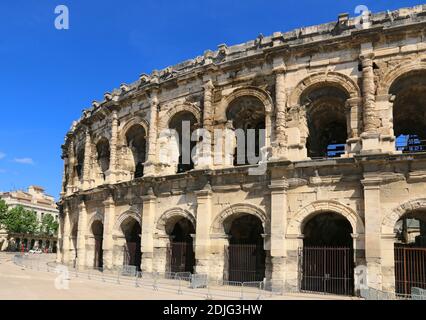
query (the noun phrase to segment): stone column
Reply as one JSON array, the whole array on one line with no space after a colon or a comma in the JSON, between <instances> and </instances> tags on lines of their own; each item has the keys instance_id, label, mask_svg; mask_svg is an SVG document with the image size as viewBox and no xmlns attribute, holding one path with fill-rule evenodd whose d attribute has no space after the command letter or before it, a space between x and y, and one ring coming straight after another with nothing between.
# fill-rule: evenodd
<instances>
[{"instance_id":1,"label":"stone column","mask_svg":"<svg viewBox=\"0 0 426 320\"><path fill-rule=\"evenodd\" d=\"M204 99L203 120L203 127L210 132L211 136L213 136L213 121L214 111L212 106L213 94L214 87L213 83L211 79L208 79L204 84L203 88L204 90Z\"/></svg>"},{"instance_id":2,"label":"stone column","mask_svg":"<svg viewBox=\"0 0 426 320\"><path fill-rule=\"evenodd\" d=\"M65 191L68 196L73 194L73 192L75 184L75 179L74 172L76 164L76 157L74 151L74 142L71 140L68 150L69 160L69 172L66 173L69 174L68 179L68 184Z\"/></svg>"},{"instance_id":3,"label":"stone column","mask_svg":"<svg viewBox=\"0 0 426 320\"><path fill-rule=\"evenodd\" d=\"M87 127L85 134L85 149L84 156L83 177L83 189L89 189L91 186L91 168L90 168L92 152L91 154L91 144L92 146L90 132L88 128Z\"/></svg>"},{"instance_id":4,"label":"stone column","mask_svg":"<svg viewBox=\"0 0 426 320\"><path fill-rule=\"evenodd\" d=\"M211 79L208 79L203 86L204 92L203 122L203 128L205 131L202 137L203 139L197 143L196 159L194 159L195 165L195 169L208 169L213 166L213 162L212 151L214 138L213 125L213 115L212 102L214 85Z\"/></svg>"},{"instance_id":5,"label":"stone column","mask_svg":"<svg viewBox=\"0 0 426 320\"><path fill-rule=\"evenodd\" d=\"M195 192L197 199L197 214L195 246L195 253L196 263L195 272L198 274L209 274L210 258L210 232L212 212L212 192L210 184L208 184L201 190Z\"/></svg>"},{"instance_id":6,"label":"stone column","mask_svg":"<svg viewBox=\"0 0 426 320\"><path fill-rule=\"evenodd\" d=\"M382 217L380 203L380 186L381 180L379 177L371 176L364 176L364 180L361 181L364 188L364 206L365 228L365 252L367 267L367 285L372 288L381 290L382 284L381 259L381 231Z\"/></svg>"},{"instance_id":7,"label":"stone column","mask_svg":"<svg viewBox=\"0 0 426 320\"><path fill-rule=\"evenodd\" d=\"M111 134L110 149L110 165L107 179L108 183L113 184L116 182L117 164L117 154L118 132L118 118L117 111L114 110L112 114Z\"/></svg>"},{"instance_id":8,"label":"stone column","mask_svg":"<svg viewBox=\"0 0 426 320\"><path fill-rule=\"evenodd\" d=\"M59 216L59 223L58 234L57 243L56 262L58 263L62 263L63 255L62 249L63 239L63 225L61 221L61 215L63 215L64 217L63 208L62 211Z\"/></svg>"},{"instance_id":9,"label":"stone column","mask_svg":"<svg viewBox=\"0 0 426 320\"><path fill-rule=\"evenodd\" d=\"M79 206L78 229L77 240L77 253L78 267L83 268L85 267L86 263L86 246L87 224L87 213L86 206L84 201L81 201L80 205Z\"/></svg>"},{"instance_id":10,"label":"stone column","mask_svg":"<svg viewBox=\"0 0 426 320\"><path fill-rule=\"evenodd\" d=\"M274 68L274 72L276 76L276 84L275 88L276 94L276 124L275 137L273 145L273 160L287 160L287 146L286 123L286 107L287 99L285 87L285 74L286 68L284 62L279 58L278 61L274 61L275 66Z\"/></svg>"},{"instance_id":11,"label":"stone column","mask_svg":"<svg viewBox=\"0 0 426 320\"><path fill-rule=\"evenodd\" d=\"M67 204L65 204L64 209L64 226L62 238L63 240L63 246L62 244L63 252L63 260L64 264L66 264L70 263L70 217L69 208Z\"/></svg>"},{"instance_id":12,"label":"stone column","mask_svg":"<svg viewBox=\"0 0 426 320\"><path fill-rule=\"evenodd\" d=\"M376 153L380 152L380 147L378 127L377 112L375 106L376 103L375 98L376 86L374 80L374 69L373 71L374 55L373 51L360 56L360 59L362 67L362 81L363 103L363 132L361 136L362 140L362 152L367 153Z\"/></svg>"},{"instance_id":13,"label":"stone column","mask_svg":"<svg viewBox=\"0 0 426 320\"><path fill-rule=\"evenodd\" d=\"M389 234L382 234L381 239L381 260L382 282L382 290L389 292L395 292L395 247L396 235L393 233Z\"/></svg>"},{"instance_id":14,"label":"stone column","mask_svg":"<svg viewBox=\"0 0 426 320\"><path fill-rule=\"evenodd\" d=\"M292 290L300 290L299 267L299 251L303 246L303 242L304 236L300 234L299 235L295 234L286 234L286 253L287 251L286 260L286 269L285 282L286 286Z\"/></svg>"},{"instance_id":15,"label":"stone column","mask_svg":"<svg viewBox=\"0 0 426 320\"><path fill-rule=\"evenodd\" d=\"M157 199L151 187L147 195L143 197L142 226L141 244L142 256L142 263L141 268L143 272L153 272L154 248L154 234L155 224L154 226L155 221L156 203Z\"/></svg>"},{"instance_id":16,"label":"stone column","mask_svg":"<svg viewBox=\"0 0 426 320\"><path fill-rule=\"evenodd\" d=\"M346 144L346 151L345 156L352 156L357 153L361 150L360 132L361 128L362 121L360 113L360 108L362 104L362 98L351 98L346 101L345 106L346 117L347 127L347 136L348 138Z\"/></svg>"},{"instance_id":17,"label":"stone column","mask_svg":"<svg viewBox=\"0 0 426 320\"><path fill-rule=\"evenodd\" d=\"M285 283L285 271L286 249L286 243L285 236L287 228L287 196L288 182L284 179L279 179L275 180L272 180L269 187L271 194L271 234L270 247L272 267L272 274L271 278L273 286L275 284L279 285L279 282Z\"/></svg>"},{"instance_id":18,"label":"stone column","mask_svg":"<svg viewBox=\"0 0 426 320\"><path fill-rule=\"evenodd\" d=\"M115 220L115 204L112 194L103 203L105 209L104 218L104 223L103 246L103 254L104 268L109 269L109 270L113 269L113 231Z\"/></svg>"},{"instance_id":19,"label":"stone column","mask_svg":"<svg viewBox=\"0 0 426 320\"><path fill-rule=\"evenodd\" d=\"M156 172L155 173L155 168L157 161L157 137L158 115L158 106L159 102L157 89L153 89L151 92L150 105L149 123L148 144L148 150L147 161L144 166L145 176L154 176Z\"/></svg>"}]
</instances>

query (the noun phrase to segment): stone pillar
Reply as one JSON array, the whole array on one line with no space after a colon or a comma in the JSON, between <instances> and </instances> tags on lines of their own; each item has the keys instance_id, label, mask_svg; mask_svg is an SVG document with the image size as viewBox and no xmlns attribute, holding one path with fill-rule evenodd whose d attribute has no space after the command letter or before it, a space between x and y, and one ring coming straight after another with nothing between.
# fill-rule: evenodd
<instances>
[{"instance_id":1,"label":"stone pillar","mask_svg":"<svg viewBox=\"0 0 426 320\"><path fill-rule=\"evenodd\" d=\"M197 143L197 149L196 156L194 160L195 164L195 169L207 169L212 168L213 164L213 158L212 154L214 137L213 126L213 115L212 102L214 85L211 79L208 79L203 86L204 92L203 122L203 128L206 132L202 136L203 139Z\"/></svg>"},{"instance_id":2,"label":"stone pillar","mask_svg":"<svg viewBox=\"0 0 426 320\"><path fill-rule=\"evenodd\" d=\"M292 290L299 290L300 288L299 269L299 249L303 248L303 242L304 236L295 234L286 234L286 253L287 251L286 260L286 273L285 278L286 276L285 283L286 287Z\"/></svg>"},{"instance_id":3,"label":"stone pillar","mask_svg":"<svg viewBox=\"0 0 426 320\"><path fill-rule=\"evenodd\" d=\"M84 201L81 201L80 205L79 206L78 229L77 240L77 255L78 267L84 268L86 264L86 246L87 224L87 213L86 206Z\"/></svg>"},{"instance_id":4,"label":"stone pillar","mask_svg":"<svg viewBox=\"0 0 426 320\"><path fill-rule=\"evenodd\" d=\"M381 259L382 281L382 290L389 292L395 292L395 247L396 235L393 233L389 234L382 234L381 239L381 255L382 261Z\"/></svg>"},{"instance_id":5,"label":"stone pillar","mask_svg":"<svg viewBox=\"0 0 426 320\"><path fill-rule=\"evenodd\" d=\"M377 112L375 107L376 103L375 98L376 87L374 79L374 72L373 68L374 60L374 52L368 52L360 56L360 59L362 67L362 81L363 103L363 133L361 134L362 142L362 153L378 153L381 151L380 144L380 135L378 131L378 125Z\"/></svg>"},{"instance_id":6,"label":"stone pillar","mask_svg":"<svg viewBox=\"0 0 426 320\"><path fill-rule=\"evenodd\" d=\"M115 204L112 194L103 203L105 209L104 218L104 223L103 246L103 256L104 268L109 269L109 270L113 269L113 231L115 220Z\"/></svg>"},{"instance_id":7,"label":"stone pillar","mask_svg":"<svg viewBox=\"0 0 426 320\"><path fill-rule=\"evenodd\" d=\"M148 150L147 161L144 165L145 176L154 176L156 172L155 168L157 161L157 142L158 110L158 106L159 102L158 97L158 93L157 89L153 89L151 93L150 104L149 124L148 143Z\"/></svg>"},{"instance_id":8,"label":"stone pillar","mask_svg":"<svg viewBox=\"0 0 426 320\"><path fill-rule=\"evenodd\" d=\"M58 238L57 243L56 262L59 263L57 264L62 263L63 255L63 251L62 253L63 247L62 248L63 241L63 232L64 234L63 228L63 224L61 221L61 215L64 216L63 210L63 208L61 213L60 214L59 219Z\"/></svg>"},{"instance_id":9,"label":"stone pillar","mask_svg":"<svg viewBox=\"0 0 426 320\"><path fill-rule=\"evenodd\" d=\"M107 179L108 183L113 184L116 182L117 164L117 154L118 132L118 118L117 111L114 110L112 114L111 134L110 149L110 166L107 175Z\"/></svg>"},{"instance_id":10,"label":"stone pillar","mask_svg":"<svg viewBox=\"0 0 426 320\"><path fill-rule=\"evenodd\" d=\"M195 246L195 254L196 262L195 273L200 274L209 274L210 258L210 232L212 212L212 193L210 183L201 190L195 192L197 199L197 216Z\"/></svg>"},{"instance_id":11,"label":"stone pillar","mask_svg":"<svg viewBox=\"0 0 426 320\"><path fill-rule=\"evenodd\" d=\"M272 180L269 188L271 192L271 230L270 247L272 267L272 277L271 275L272 284L276 283L278 286L280 282L285 282L286 272L285 274L286 250L286 242L285 237L287 229L287 196L288 182L284 179L278 179L276 180Z\"/></svg>"},{"instance_id":12,"label":"stone pillar","mask_svg":"<svg viewBox=\"0 0 426 320\"><path fill-rule=\"evenodd\" d=\"M380 203L380 187L381 179L378 177L370 176L364 176L364 180L361 181L364 188L364 204L365 226L365 254L367 266L367 285L372 288L381 290L382 284L381 257L381 231L382 217Z\"/></svg>"},{"instance_id":13,"label":"stone pillar","mask_svg":"<svg viewBox=\"0 0 426 320\"><path fill-rule=\"evenodd\" d=\"M348 138L346 144L346 149L345 156L350 157L357 153L359 153L361 149L360 130L362 130L362 124L361 114L362 98L351 98L346 101L345 108L347 124L347 134Z\"/></svg>"},{"instance_id":14,"label":"stone pillar","mask_svg":"<svg viewBox=\"0 0 426 320\"><path fill-rule=\"evenodd\" d=\"M64 225L62 238L63 240L63 247L62 245L63 251L63 263L66 264L70 263L70 231L71 233L70 226L70 216L69 209L68 205L65 204L64 209Z\"/></svg>"},{"instance_id":15,"label":"stone pillar","mask_svg":"<svg viewBox=\"0 0 426 320\"><path fill-rule=\"evenodd\" d=\"M203 128L210 132L210 133L213 138L213 115L214 111L212 106L213 94L214 87L213 83L211 79L208 79L204 84L203 88L204 90L204 99L203 120Z\"/></svg>"},{"instance_id":16,"label":"stone pillar","mask_svg":"<svg viewBox=\"0 0 426 320\"><path fill-rule=\"evenodd\" d=\"M155 224L154 226L155 221L156 203L157 199L151 187L147 195L143 197L142 224L141 246L142 254L142 263L141 268L143 272L153 272L154 248L154 234Z\"/></svg>"},{"instance_id":17,"label":"stone pillar","mask_svg":"<svg viewBox=\"0 0 426 320\"><path fill-rule=\"evenodd\" d=\"M276 76L276 83L275 87L276 95L276 127L274 141L272 145L273 149L273 153L272 158L275 160L287 160L287 144L288 144L286 132L286 108L287 98L285 86L285 74L286 68L284 63L281 58L274 62L274 72Z\"/></svg>"},{"instance_id":18,"label":"stone pillar","mask_svg":"<svg viewBox=\"0 0 426 320\"><path fill-rule=\"evenodd\" d=\"M91 155L92 157L91 150L91 144L92 146L90 132L88 128L87 127L85 134L85 149L84 156L83 177L83 189L89 189L91 186L91 170L90 166L91 162Z\"/></svg>"},{"instance_id":19,"label":"stone pillar","mask_svg":"<svg viewBox=\"0 0 426 320\"><path fill-rule=\"evenodd\" d=\"M74 142L71 140L68 150L69 160L69 172L66 174L69 174L68 179L68 184L65 191L68 196L73 194L73 192L75 185L75 177L74 172L76 164L76 157L74 151Z\"/></svg>"}]
</instances>

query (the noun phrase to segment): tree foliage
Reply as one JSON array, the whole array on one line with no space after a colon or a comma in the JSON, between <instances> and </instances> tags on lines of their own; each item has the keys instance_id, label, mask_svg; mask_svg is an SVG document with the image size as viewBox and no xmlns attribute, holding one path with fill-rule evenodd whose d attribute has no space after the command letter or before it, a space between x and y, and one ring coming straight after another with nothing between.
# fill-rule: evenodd
<instances>
[{"instance_id":1,"label":"tree foliage","mask_svg":"<svg viewBox=\"0 0 426 320\"><path fill-rule=\"evenodd\" d=\"M33 211L27 210L22 206L18 206L9 209L4 201L0 199L0 229L5 229L9 233L54 236L56 235L59 227L59 224L51 214L46 214L40 222L37 218L37 214Z\"/></svg>"},{"instance_id":2,"label":"tree foliage","mask_svg":"<svg viewBox=\"0 0 426 320\"><path fill-rule=\"evenodd\" d=\"M59 227L59 223L56 221L55 220L53 216L49 214L45 214L43 218L40 225L40 232L41 234L51 236L56 235L57 231Z\"/></svg>"},{"instance_id":3,"label":"tree foliage","mask_svg":"<svg viewBox=\"0 0 426 320\"><path fill-rule=\"evenodd\" d=\"M36 213L34 211L30 211L25 209L21 206L17 206L7 211L3 219L2 223L6 230L10 233L35 234L39 227Z\"/></svg>"},{"instance_id":4,"label":"tree foliage","mask_svg":"<svg viewBox=\"0 0 426 320\"><path fill-rule=\"evenodd\" d=\"M8 207L5 202L4 200L0 200L0 229L2 228L3 222L6 217L6 215L8 211Z\"/></svg>"}]
</instances>

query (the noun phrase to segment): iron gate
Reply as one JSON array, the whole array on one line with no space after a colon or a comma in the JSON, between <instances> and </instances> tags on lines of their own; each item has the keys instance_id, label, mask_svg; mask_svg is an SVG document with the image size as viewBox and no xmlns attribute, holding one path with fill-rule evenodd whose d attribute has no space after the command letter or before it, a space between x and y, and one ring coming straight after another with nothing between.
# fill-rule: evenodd
<instances>
[{"instance_id":1,"label":"iron gate","mask_svg":"<svg viewBox=\"0 0 426 320\"><path fill-rule=\"evenodd\" d=\"M305 247L299 249L299 269L300 291L327 293L341 295L354 295L354 257L352 248L330 247Z\"/></svg>"},{"instance_id":2,"label":"iron gate","mask_svg":"<svg viewBox=\"0 0 426 320\"><path fill-rule=\"evenodd\" d=\"M195 261L195 254L193 248L193 244L188 242L175 242L170 244L168 248L168 252L170 264L169 271L173 273L188 272L193 273L194 269Z\"/></svg>"},{"instance_id":3,"label":"iron gate","mask_svg":"<svg viewBox=\"0 0 426 320\"><path fill-rule=\"evenodd\" d=\"M228 281L245 282L252 282L263 281L265 276L265 253L262 246L256 245L230 245L225 247L225 260L228 264L227 269L229 274L223 278Z\"/></svg>"},{"instance_id":4,"label":"iron gate","mask_svg":"<svg viewBox=\"0 0 426 320\"><path fill-rule=\"evenodd\" d=\"M419 248L400 245L395 245L395 285L396 293L407 295L411 294L411 288L414 287L426 289L426 248Z\"/></svg>"}]
</instances>

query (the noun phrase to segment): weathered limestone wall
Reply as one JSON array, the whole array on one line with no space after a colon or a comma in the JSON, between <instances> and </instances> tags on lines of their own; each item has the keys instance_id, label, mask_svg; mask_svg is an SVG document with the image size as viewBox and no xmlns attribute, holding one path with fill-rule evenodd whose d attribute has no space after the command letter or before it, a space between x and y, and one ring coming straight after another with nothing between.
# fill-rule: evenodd
<instances>
[{"instance_id":1,"label":"weathered limestone wall","mask_svg":"<svg viewBox=\"0 0 426 320\"><path fill-rule=\"evenodd\" d=\"M94 103L72 127L63 146L64 174L59 262L72 263L77 253L79 266L93 267L95 242L92 227L95 220L103 223L104 268L115 268L123 265L123 250L126 240L121 226L126 219L131 218L141 225L142 270L148 272L166 272L169 264L167 247L170 243L169 225L183 218L188 219L194 226L195 272L207 274L214 279L226 278L227 268L225 252L229 239L225 225L243 213L259 217L264 229L264 248L266 252L266 276L267 280L284 281L289 287L299 287L298 253L303 244L303 227L309 219L322 212L333 212L345 217L351 223L355 266L367 265L369 287L394 290L394 225L401 217L415 208L425 209L426 159L421 153L406 155L395 149L394 97L390 88L400 78L415 72L426 72L426 47L424 40L426 21L426 7L420 6L411 9L372 15L373 27L368 30L358 30L353 21L342 16L336 22L258 38L245 44L229 47L221 45L216 52L206 51L204 55L163 70L141 75L137 82L105 94L104 101ZM266 131L266 146L272 151L265 174L258 176L249 174L250 166L234 167L231 163L199 165L189 172L176 174L177 166L160 158L164 140L161 134L175 116L187 111L196 119L196 126L211 131L227 127L227 112L230 105L242 97L251 97L263 105ZM347 129L345 152L340 158L309 159L307 142L314 134L309 124L311 111L317 104L326 105L330 101L338 101ZM136 169L134 144L128 141L127 134L134 125L143 127L146 158L143 177L134 179ZM97 143L106 138L110 148L110 168L104 173L99 165Z\"/></svg>"}]
</instances>

